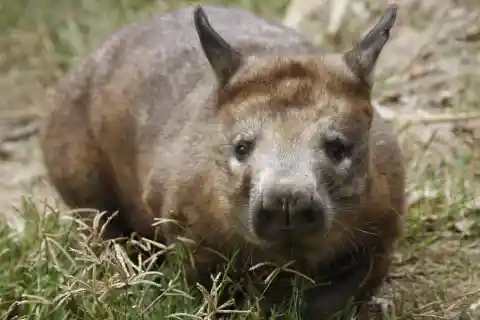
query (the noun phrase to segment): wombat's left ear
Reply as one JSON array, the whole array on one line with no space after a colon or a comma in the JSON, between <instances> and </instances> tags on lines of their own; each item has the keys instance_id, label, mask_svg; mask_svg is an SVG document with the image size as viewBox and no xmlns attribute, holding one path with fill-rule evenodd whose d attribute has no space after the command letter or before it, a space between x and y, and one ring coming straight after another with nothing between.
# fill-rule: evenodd
<instances>
[{"instance_id":1,"label":"wombat's left ear","mask_svg":"<svg viewBox=\"0 0 480 320\"><path fill-rule=\"evenodd\" d=\"M384 46L388 40L390 35L390 31L394 24L396 17L397 9L397 5L390 5L385 10L382 16L377 23L357 45L349 51L344 54L345 61L348 66L360 80L370 86L372 86L373 71L375 67L378 58Z\"/></svg>"},{"instance_id":2,"label":"wombat's left ear","mask_svg":"<svg viewBox=\"0 0 480 320\"><path fill-rule=\"evenodd\" d=\"M221 86L225 85L239 68L242 62L242 55L230 46L212 27L203 8L199 4L194 11L194 24L203 50L212 68L216 75L218 81Z\"/></svg>"}]
</instances>

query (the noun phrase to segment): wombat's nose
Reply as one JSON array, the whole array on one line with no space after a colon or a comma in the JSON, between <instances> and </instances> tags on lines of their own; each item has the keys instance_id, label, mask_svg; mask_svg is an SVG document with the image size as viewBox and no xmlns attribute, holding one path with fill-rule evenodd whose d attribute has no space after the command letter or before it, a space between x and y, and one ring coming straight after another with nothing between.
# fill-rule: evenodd
<instances>
[{"instance_id":1,"label":"wombat's nose","mask_svg":"<svg viewBox=\"0 0 480 320\"><path fill-rule=\"evenodd\" d=\"M300 186L293 184L278 184L264 191L261 202L257 207L253 215L253 222L255 230L258 236L270 240L281 237L295 237L309 234L314 231L322 227L324 219L324 212L323 207L317 196L313 187Z\"/></svg>"}]
</instances>

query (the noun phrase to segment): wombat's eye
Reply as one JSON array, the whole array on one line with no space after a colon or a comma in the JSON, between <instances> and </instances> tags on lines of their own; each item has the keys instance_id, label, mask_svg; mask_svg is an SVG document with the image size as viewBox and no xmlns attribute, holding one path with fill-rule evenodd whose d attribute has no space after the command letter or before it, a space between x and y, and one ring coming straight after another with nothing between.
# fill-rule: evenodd
<instances>
[{"instance_id":1,"label":"wombat's eye","mask_svg":"<svg viewBox=\"0 0 480 320\"><path fill-rule=\"evenodd\" d=\"M342 160L347 157L351 156L353 147L354 146L348 145L339 137L333 137L324 141L324 149L327 155L332 159L337 162L341 161Z\"/></svg>"},{"instance_id":2,"label":"wombat's eye","mask_svg":"<svg viewBox=\"0 0 480 320\"><path fill-rule=\"evenodd\" d=\"M236 143L235 148L235 155L238 160L241 161L245 160L245 158L249 155L253 148L253 141L241 140Z\"/></svg>"}]
</instances>

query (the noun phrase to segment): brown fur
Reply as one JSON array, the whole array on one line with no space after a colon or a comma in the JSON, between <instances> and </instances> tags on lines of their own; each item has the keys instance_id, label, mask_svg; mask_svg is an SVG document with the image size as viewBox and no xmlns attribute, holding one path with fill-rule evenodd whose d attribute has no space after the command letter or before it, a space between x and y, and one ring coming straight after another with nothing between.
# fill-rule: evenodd
<instances>
[{"instance_id":1,"label":"brown fur","mask_svg":"<svg viewBox=\"0 0 480 320\"><path fill-rule=\"evenodd\" d=\"M259 18L240 9L204 6L215 29L246 58L236 66L234 58L227 69L218 61L218 71L206 60L193 25L193 8L189 7L160 15L120 30L59 83L53 102L54 109L45 128L42 143L45 162L51 181L67 204L72 207L88 207L111 212L118 210L119 215L108 230L107 238L134 233L172 243L180 235L195 240L193 279L203 281L210 271L223 264L211 249L228 256L234 249L240 250L239 262L244 269L265 260L281 264L295 259L293 268L319 282L331 280L330 286L306 289L307 312L304 317L329 315L342 308L351 296L360 302L369 300L388 273L395 240L399 237L404 209L404 172L402 156L393 135L372 107L370 101L371 85L368 64L362 65L361 50L357 48L343 60L340 54L324 54L293 30ZM285 148L294 148L319 134L318 129L326 118L348 134L365 137L365 156L353 164L367 174L365 187L354 206L338 209L347 212L338 215L328 233L313 234L292 245L268 243L255 238L233 210L246 197L257 172L247 169L239 173L228 165L222 147L228 145L234 128L240 124L246 130L257 121L266 123L265 141L285 141ZM176 219L179 224L162 224L160 236L152 226L154 217ZM375 60L384 42L372 54L368 59ZM273 147L265 144L258 149L265 151Z\"/></svg>"}]
</instances>

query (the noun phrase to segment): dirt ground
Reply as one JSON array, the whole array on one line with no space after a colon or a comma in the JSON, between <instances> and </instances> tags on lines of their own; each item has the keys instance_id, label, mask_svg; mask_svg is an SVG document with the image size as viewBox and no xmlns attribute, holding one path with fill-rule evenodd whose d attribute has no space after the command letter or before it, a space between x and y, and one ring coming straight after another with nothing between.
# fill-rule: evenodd
<instances>
[{"instance_id":1,"label":"dirt ground","mask_svg":"<svg viewBox=\"0 0 480 320\"><path fill-rule=\"evenodd\" d=\"M452 224L460 230L446 231L433 243L420 245L418 239L424 239L424 231L435 217L426 215L415 220L415 233L414 245L400 251L396 268L392 275L397 292L387 286L384 296L416 295L407 301L413 311L409 315L398 318L431 319L450 319L459 314L460 306L469 310L470 316L480 320L480 233L475 233L480 223L480 76L480 1L414 1L400 1L399 16L389 43L382 54L377 71L378 84L375 90L375 104L398 131L409 165L409 194L412 208L428 201L448 201L449 180L461 184L474 195L467 212L475 218L455 219ZM17 209L23 196L31 196L37 204L45 202L57 206L54 193L46 182L38 144L38 131L49 108L46 98L48 88L36 82L18 87L14 81L0 83L2 99L0 103L0 209L9 224L21 229L22 221ZM352 30L364 30L375 18L378 11L387 1L382 0L370 6L355 5L345 16L343 27L332 38L318 38L318 31L325 27L321 8L301 25L295 26L318 42L329 42L341 47L357 36ZM434 195L425 193L425 188L419 188L432 168L445 173L443 187ZM466 167L460 172L453 168L460 157L466 157ZM432 293L440 280L443 284L441 292ZM17 75L24 85L29 82L21 75ZM470 236L465 243L462 231Z\"/></svg>"}]
</instances>

